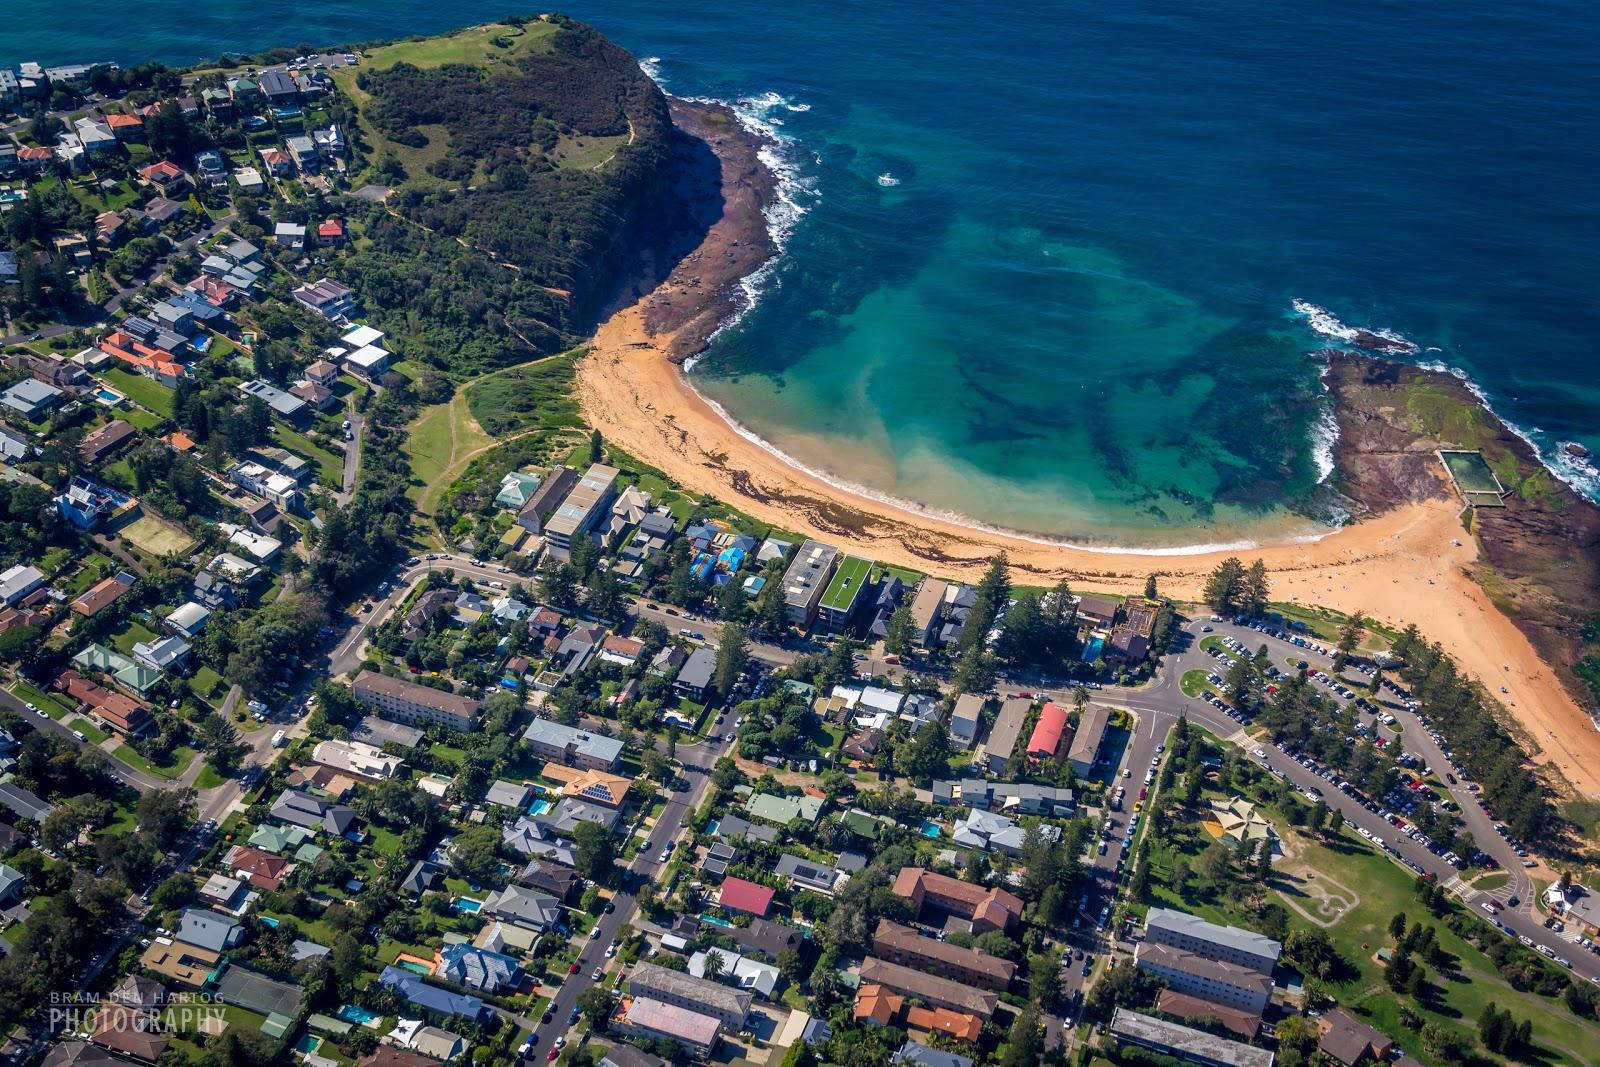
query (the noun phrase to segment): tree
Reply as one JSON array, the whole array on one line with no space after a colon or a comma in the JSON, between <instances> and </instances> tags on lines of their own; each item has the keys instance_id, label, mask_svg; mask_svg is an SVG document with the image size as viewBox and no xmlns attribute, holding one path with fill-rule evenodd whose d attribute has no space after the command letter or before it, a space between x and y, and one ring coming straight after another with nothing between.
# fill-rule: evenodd
<instances>
[{"instance_id":1,"label":"tree","mask_svg":"<svg viewBox=\"0 0 1600 1067\"><path fill-rule=\"evenodd\" d=\"M540 597L558 611L569 613L576 611L578 605L577 588L578 575L571 565L547 556L540 569L538 587Z\"/></svg>"},{"instance_id":2,"label":"tree","mask_svg":"<svg viewBox=\"0 0 1600 1067\"><path fill-rule=\"evenodd\" d=\"M237 729L224 716L213 714L203 719L198 730L201 747L214 768L224 774L231 773L238 765L248 747L241 743Z\"/></svg>"},{"instance_id":3,"label":"tree","mask_svg":"<svg viewBox=\"0 0 1600 1067\"><path fill-rule=\"evenodd\" d=\"M194 790L185 788L153 791L141 796L137 808L138 827L141 832L149 834L158 849L168 850L179 840L196 813L196 795Z\"/></svg>"},{"instance_id":4,"label":"tree","mask_svg":"<svg viewBox=\"0 0 1600 1067\"><path fill-rule=\"evenodd\" d=\"M1407 929L1407 916L1402 912L1396 912L1390 920L1388 929L1391 938L1398 944L1403 938Z\"/></svg>"},{"instance_id":5,"label":"tree","mask_svg":"<svg viewBox=\"0 0 1600 1067\"><path fill-rule=\"evenodd\" d=\"M1242 592L1243 608L1250 616L1258 616L1264 613L1270 601L1270 584L1263 561L1258 558L1251 563L1244 576Z\"/></svg>"},{"instance_id":6,"label":"tree","mask_svg":"<svg viewBox=\"0 0 1600 1067\"><path fill-rule=\"evenodd\" d=\"M1018 1014L1008 1034L1005 1049L1000 1059L1001 1067L1033 1067L1043 1061L1045 1048L1040 1008L1037 1004L1031 1003Z\"/></svg>"},{"instance_id":7,"label":"tree","mask_svg":"<svg viewBox=\"0 0 1600 1067\"><path fill-rule=\"evenodd\" d=\"M490 825L476 825L468 828L457 835L450 849L450 855L457 871L470 881L480 884L486 883L498 874L500 865L499 851L501 842L501 834L498 828Z\"/></svg>"},{"instance_id":8,"label":"tree","mask_svg":"<svg viewBox=\"0 0 1600 1067\"><path fill-rule=\"evenodd\" d=\"M578 997L577 1006L579 1010L595 1030L604 1032L612 1011L613 1003L609 994L603 986L598 984L587 987Z\"/></svg>"},{"instance_id":9,"label":"tree","mask_svg":"<svg viewBox=\"0 0 1600 1067\"><path fill-rule=\"evenodd\" d=\"M1244 579L1244 569L1240 559L1230 556L1218 564L1208 577L1203 590L1204 601L1216 612L1225 615L1232 615L1239 609Z\"/></svg>"},{"instance_id":10,"label":"tree","mask_svg":"<svg viewBox=\"0 0 1600 1067\"><path fill-rule=\"evenodd\" d=\"M952 677L953 688L959 693L985 693L993 687L995 676L994 657L978 642L969 647L961 655L956 664Z\"/></svg>"},{"instance_id":11,"label":"tree","mask_svg":"<svg viewBox=\"0 0 1600 1067\"><path fill-rule=\"evenodd\" d=\"M591 431L589 443L589 464L597 464L602 462L604 451L602 434L597 428Z\"/></svg>"},{"instance_id":12,"label":"tree","mask_svg":"<svg viewBox=\"0 0 1600 1067\"><path fill-rule=\"evenodd\" d=\"M616 852L615 841L610 833L598 824L582 821L571 831L575 846L577 869L585 878L604 883L613 871Z\"/></svg>"},{"instance_id":13,"label":"tree","mask_svg":"<svg viewBox=\"0 0 1600 1067\"><path fill-rule=\"evenodd\" d=\"M720 949L712 948L706 952L704 963L704 972L706 977L713 980L720 978L726 961Z\"/></svg>"},{"instance_id":14,"label":"tree","mask_svg":"<svg viewBox=\"0 0 1600 1067\"><path fill-rule=\"evenodd\" d=\"M1157 577L1153 572L1146 577L1143 596L1147 599L1154 600L1158 598L1158 592Z\"/></svg>"},{"instance_id":15,"label":"tree","mask_svg":"<svg viewBox=\"0 0 1600 1067\"><path fill-rule=\"evenodd\" d=\"M1338 653L1335 665L1336 670L1342 669L1344 663L1360 644L1365 634L1366 621L1363 613L1358 610L1340 627L1336 648Z\"/></svg>"},{"instance_id":16,"label":"tree","mask_svg":"<svg viewBox=\"0 0 1600 1067\"><path fill-rule=\"evenodd\" d=\"M910 777L918 779L927 779L946 774L949 768L950 748L948 731L943 723L936 720L930 720L919 727L909 742L903 744L896 754L896 761L900 770Z\"/></svg>"},{"instance_id":17,"label":"tree","mask_svg":"<svg viewBox=\"0 0 1600 1067\"><path fill-rule=\"evenodd\" d=\"M910 608L903 605L893 612L887 624L884 640L884 649L889 654L903 657L911 654L915 632L915 624Z\"/></svg>"},{"instance_id":18,"label":"tree","mask_svg":"<svg viewBox=\"0 0 1600 1067\"><path fill-rule=\"evenodd\" d=\"M749 643L746 629L742 623L728 623L723 626L717 648L713 686L719 696L726 698L731 694L748 662L749 656Z\"/></svg>"}]
</instances>

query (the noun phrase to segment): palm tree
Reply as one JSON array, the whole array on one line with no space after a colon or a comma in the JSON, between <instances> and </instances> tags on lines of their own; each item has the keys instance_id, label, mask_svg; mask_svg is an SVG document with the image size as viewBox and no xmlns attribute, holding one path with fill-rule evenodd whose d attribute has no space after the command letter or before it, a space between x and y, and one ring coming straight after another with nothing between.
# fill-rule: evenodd
<instances>
[{"instance_id":1,"label":"palm tree","mask_svg":"<svg viewBox=\"0 0 1600 1067\"><path fill-rule=\"evenodd\" d=\"M706 953L704 966L705 976L709 979L716 979L722 972L725 962L725 958L720 950L713 948Z\"/></svg>"}]
</instances>

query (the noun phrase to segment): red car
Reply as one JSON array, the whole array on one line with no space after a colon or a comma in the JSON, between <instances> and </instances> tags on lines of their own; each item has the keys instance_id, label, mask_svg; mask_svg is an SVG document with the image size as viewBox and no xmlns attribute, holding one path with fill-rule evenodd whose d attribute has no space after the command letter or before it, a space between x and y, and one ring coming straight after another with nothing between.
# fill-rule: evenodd
<instances>
[{"instance_id":1,"label":"red car","mask_svg":"<svg viewBox=\"0 0 1600 1067\"><path fill-rule=\"evenodd\" d=\"M547 1053L547 1061L554 1061L559 1055L560 1050L552 1048Z\"/></svg>"},{"instance_id":2,"label":"red car","mask_svg":"<svg viewBox=\"0 0 1600 1067\"><path fill-rule=\"evenodd\" d=\"M1142 787L1139 792L1137 799L1139 801L1143 801L1146 797L1148 791L1147 787Z\"/></svg>"},{"instance_id":3,"label":"red car","mask_svg":"<svg viewBox=\"0 0 1600 1067\"><path fill-rule=\"evenodd\" d=\"M569 975L579 973L580 967L579 963L575 961L569 966Z\"/></svg>"}]
</instances>

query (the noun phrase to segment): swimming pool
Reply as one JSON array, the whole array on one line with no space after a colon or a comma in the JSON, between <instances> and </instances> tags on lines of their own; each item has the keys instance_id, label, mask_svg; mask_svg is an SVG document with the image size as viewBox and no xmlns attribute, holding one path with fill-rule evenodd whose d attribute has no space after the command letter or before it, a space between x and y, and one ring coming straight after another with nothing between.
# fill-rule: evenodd
<instances>
[{"instance_id":1,"label":"swimming pool","mask_svg":"<svg viewBox=\"0 0 1600 1067\"><path fill-rule=\"evenodd\" d=\"M1081 656L1081 660L1086 663L1091 663L1100 658L1105 645L1105 638L1096 635L1087 643Z\"/></svg>"},{"instance_id":2,"label":"swimming pool","mask_svg":"<svg viewBox=\"0 0 1600 1067\"><path fill-rule=\"evenodd\" d=\"M264 915L259 917L261 922L273 928L277 928L279 925L279 920L273 917Z\"/></svg>"},{"instance_id":3,"label":"swimming pool","mask_svg":"<svg viewBox=\"0 0 1600 1067\"><path fill-rule=\"evenodd\" d=\"M482 905L481 901L471 899L463 897L457 897L454 903L454 907L456 911L466 914L474 914L478 912Z\"/></svg>"},{"instance_id":4,"label":"swimming pool","mask_svg":"<svg viewBox=\"0 0 1600 1067\"><path fill-rule=\"evenodd\" d=\"M547 800L537 800L532 803L529 808L529 816L536 816L544 814L551 809L551 802Z\"/></svg>"},{"instance_id":5,"label":"swimming pool","mask_svg":"<svg viewBox=\"0 0 1600 1067\"><path fill-rule=\"evenodd\" d=\"M405 959L397 959L395 965L422 976L431 976L432 972L432 968L425 964L413 960Z\"/></svg>"},{"instance_id":6,"label":"swimming pool","mask_svg":"<svg viewBox=\"0 0 1600 1067\"><path fill-rule=\"evenodd\" d=\"M359 1025L369 1025L380 1021L382 1016L355 1005L343 1005L335 1012L335 1017L341 1020Z\"/></svg>"},{"instance_id":7,"label":"swimming pool","mask_svg":"<svg viewBox=\"0 0 1600 1067\"><path fill-rule=\"evenodd\" d=\"M300 1052L306 1054L314 1054L322 1043L322 1039L314 1035L306 1034L299 1039L295 1044L295 1049Z\"/></svg>"},{"instance_id":8,"label":"swimming pool","mask_svg":"<svg viewBox=\"0 0 1600 1067\"><path fill-rule=\"evenodd\" d=\"M700 916L701 921L727 928L732 928L733 924L729 921L718 917L706 914Z\"/></svg>"},{"instance_id":9,"label":"swimming pool","mask_svg":"<svg viewBox=\"0 0 1600 1067\"><path fill-rule=\"evenodd\" d=\"M123 402L125 398L122 394L103 386L96 389L93 394L96 400L104 404L111 406L115 406Z\"/></svg>"},{"instance_id":10,"label":"swimming pool","mask_svg":"<svg viewBox=\"0 0 1600 1067\"><path fill-rule=\"evenodd\" d=\"M920 831L923 836L930 838L936 838L940 837L942 833L942 829L939 823L930 819L924 819L921 824Z\"/></svg>"}]
</instances>

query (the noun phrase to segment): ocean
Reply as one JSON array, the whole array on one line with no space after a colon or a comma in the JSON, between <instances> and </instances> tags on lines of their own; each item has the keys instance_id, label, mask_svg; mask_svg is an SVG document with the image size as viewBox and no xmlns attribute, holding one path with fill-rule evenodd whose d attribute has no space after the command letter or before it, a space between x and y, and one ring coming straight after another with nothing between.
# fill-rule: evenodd
<instances>
[{"instance_id":1,"label":"ocean","mask_svg":"<svg viewBox=\"0 0 1600 1067\"><path fill-rule=\"evenodd\" d=\"M751 433L831 478L993 525L1099 545L1173 546L1312 534L1341 515L1328 478L1329 423L1314 351L1350 325L1389 330L1416 343L1413 359L1458 370L1535 443L1561 476L1596 496L1600 474L1558 446L1573 441L1600 453L1600 375L1595 371L1600 243L1600 69L1594 65L1600 10L1578 3L1407 5L1381 0L1297 8L1253 0L1201 5L1145 0L1119 5L1022 1L995 12L912 2L658 5L635 0L585 0L565 8L633 50L670 92L728 100L779 139L786 201L773 212L784 254L750 286L759 299L694 366L694 383ZM428 4L415 0L113 5L102 0L75 3L71 20L40 0L10 0L0 45L4 61L191 61L223 51L434 32L504 14L502 0Z\"/></svg>"}]
</instances>

